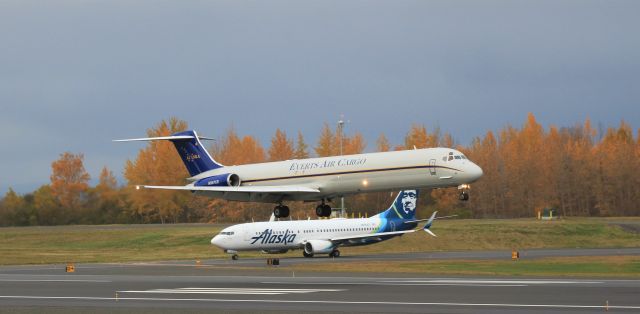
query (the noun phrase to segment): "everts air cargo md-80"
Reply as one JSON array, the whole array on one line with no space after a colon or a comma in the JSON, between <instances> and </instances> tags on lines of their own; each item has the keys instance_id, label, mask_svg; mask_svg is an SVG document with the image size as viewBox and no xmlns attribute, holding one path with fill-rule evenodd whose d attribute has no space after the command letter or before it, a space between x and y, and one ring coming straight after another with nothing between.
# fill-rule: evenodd
<instances>
[{"instance_id":1,"label":"everts air cargo md-80","mask_svg":"<svg viewBox=\"0 0 640 314\"><path fill-rule=\"evenodd\" d=\"M317 201L321 203L316 209L317 215L321 217L331 216L331 207L324 202L346 195L367 192L423 188L438 188L458 186L461 190L460 199L467 200L469 195L466 190L469 184L479 179L483 173L480 167L469 160L459 151L448 148L432 148L292 160L232 166L224 166L214 160L203 146L200 140L209 138L199 137L195 131L191 130L163 137L129 139L115 141L142 141L167 140L173 143L191 176L187 180L191 182L184 186L165 186L143 185L138 187L150 189L185 190L215 198L228 200L275 203L274 214L277 218L288 217L289 209L283 202L290 201Z\"/></svg>"},{"instance_id":2,"label":"everts air cargo md-80","mask_svg":"<svg viewBox=\"0 0 640 314\"><path fill-rule=\"evenodd\" d=\"M304 257L311 257L317 254L328 254L332 257L340 256L339 247L358 246L376 243L419 230L415 228L420 221L428 220L422 230L434 236L430 229L437 213L435 211L429 219L415 219L418 190L404 190L399 193L394 201L388 209L376 215L369 218L350 219L338 218L327 220L274 221L238 224L224 229L211 240L212 244L221 248L227 253L232 254L234 260L238 258L237 253L243 251L260 250L269 254L285 253L289 250L302 249Z\"/></svg>"}]
</instances>

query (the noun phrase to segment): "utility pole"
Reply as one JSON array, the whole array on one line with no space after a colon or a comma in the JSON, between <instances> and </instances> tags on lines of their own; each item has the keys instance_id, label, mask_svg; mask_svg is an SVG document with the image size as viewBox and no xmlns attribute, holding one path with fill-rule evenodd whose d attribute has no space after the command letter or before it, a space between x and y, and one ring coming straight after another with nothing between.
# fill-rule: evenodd
<instances>
[{"instance_id":1,"label":"utility pole","mask_svg":"<svg viewBox=\"0 0 640 314\"><path fill-rule=\"evenodd\" d=\"M340 116L340 120L338 121L338 125L340 136L340 140L339 138L340 144L340 154L342 157L343 153L343 147L344 127L344 116L342 113ZM346 214L345 211L344 201L344 197L342 195L341 197L341 217L344 218Z\"/></svg>"}]
</instances>

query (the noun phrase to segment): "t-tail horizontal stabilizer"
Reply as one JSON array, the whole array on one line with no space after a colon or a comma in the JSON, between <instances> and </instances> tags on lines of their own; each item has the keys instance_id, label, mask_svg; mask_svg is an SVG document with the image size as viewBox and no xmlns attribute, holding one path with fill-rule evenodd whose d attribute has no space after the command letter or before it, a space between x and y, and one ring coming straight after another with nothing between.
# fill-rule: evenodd
<instances>
[{"instance_id":1,"label":"t-tail horizontal stabilizer","mask_svg":"<svg viewBox=\"0 0 640 314\"><path fill-rule=\"evenodd\" d=\"M141 138L123 139L111 140L114 142L124 142L143 141L147 141L168 140L177 140L175 141L182 140L186 140L195 139L196 137L192 135L173 135L171 136L153 137ZM215 140L215 139L207 137L200 136L196 136L199 140Z\"/></svg>"},{"instance_id":2,"label":"t-tail horizontal stabilizer","mask_svg":"<svg viewBox=\"0 0 640 314\"><path fill-rule=\"evenodd\" d=\"M435 237L437 237L430 229L434 220L436 217L437 211L435 211L431 216L423 228L424 231L431 235Z\"/></svg>"},{"instance_id":3,"label":"t-tail horizontal stabilizer","mask_svg":"<svg viewBox=\"0 0 640 314\"><path fill-rule=\"evenodd\" d=\"M211 157L206 149L202 145L201 140L214 140L210 138L198 136L194 129L182 132L176 133L169 136L154 137L114 140L116 142L150 141L165 140L170 141L173 143L185 166L192 177L204 172L223 167L222 165L218 163Z\"/></svg>"}]
</instances>

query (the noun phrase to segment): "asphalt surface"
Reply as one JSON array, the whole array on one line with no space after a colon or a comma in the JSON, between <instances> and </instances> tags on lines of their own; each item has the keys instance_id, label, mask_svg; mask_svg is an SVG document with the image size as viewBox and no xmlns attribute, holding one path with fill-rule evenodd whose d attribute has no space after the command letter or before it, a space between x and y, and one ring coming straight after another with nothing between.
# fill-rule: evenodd
<instances>
[{"instance_id":1,"label":"asphalt surface","mask_svg":"<svg viewBox=\"0 0 640 314\"><path fill-rule=\"evenodd\" d=\"M0 312L25 313L147 313L260 312L297 313L301 312L412 313L601 313L607 310L624 313L640 313L640 280L584 279L550 278L539 279L496 277L433 277L407 274L337 273L295 273L286 266L297 263L324 263L329 267L333 259L327 258L282 258L280 267L266 266L265 259L217 260L202 261L199 266L193 261L123 264L78 264L74 273L64 273L64 265L13 266L0 267ZM441 259L462 258L510 258L510 252L491 252L456 252L396 254L378 256L340 257L340 261ZM615 249L611 250L542 250L526 251L529 257L597 255L640 255L640 249Z\"/></svg>"}]
</instances>

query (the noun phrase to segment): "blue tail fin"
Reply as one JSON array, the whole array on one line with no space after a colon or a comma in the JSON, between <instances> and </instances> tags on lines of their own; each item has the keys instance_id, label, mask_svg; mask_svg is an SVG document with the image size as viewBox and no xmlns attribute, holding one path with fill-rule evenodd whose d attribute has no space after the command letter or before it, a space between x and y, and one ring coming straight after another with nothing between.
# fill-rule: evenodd
<instances>
[{"instance_id":1,"label":"blue tail fin","mask_svg":"<svg viewBox=\"0 0 640 314\"><path fill-rule=\"evenodd\" d=\"M399 192L399 193L390 207L385 211L379 214L380 217L390 219L406 219L410 220L415 219L418 197L418 190L404 190Z\"/></svg>"},{"instance_id":2,"label":"blue tail fin","mask_svg":"<svg viewBox=\"0 0 640 314\"><path fill-rule=\"evenodd\" d=\"M170 139L182 159L184 164L192 177L203 172L223 167L222 165L216 162L202 145L196 132L192 130L185 131L173 134L172 137L183 137L185 138Z\"/></svg>"}]
</instances>

